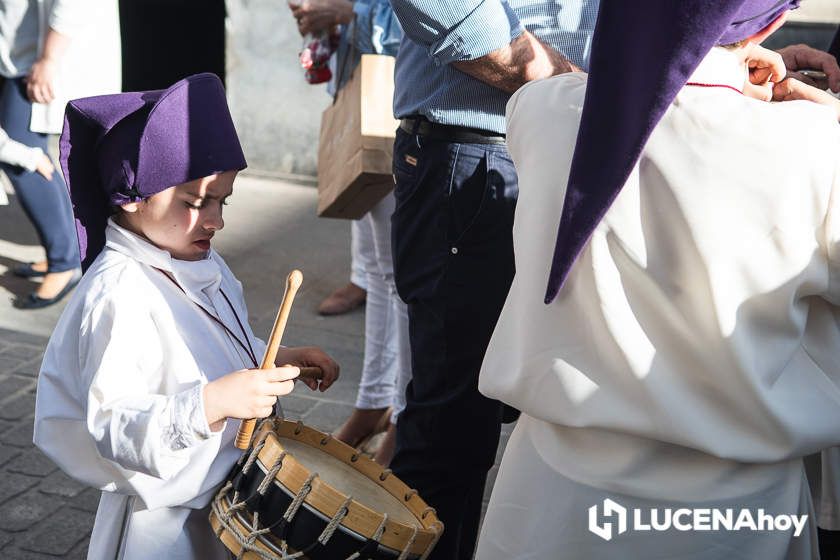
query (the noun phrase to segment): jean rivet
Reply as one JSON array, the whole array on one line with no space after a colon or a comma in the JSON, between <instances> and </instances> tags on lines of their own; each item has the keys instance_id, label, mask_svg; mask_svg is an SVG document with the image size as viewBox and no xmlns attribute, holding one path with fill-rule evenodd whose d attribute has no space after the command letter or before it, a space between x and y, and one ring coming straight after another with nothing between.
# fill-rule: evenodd
<instances>
[{"instance_id":1,"label":"jean rivet","mask_svg":"<svg viewBox=\"0 0 840 560\"><path fill-rule=\"evenodd\" d=\"M456 247L452 247L451 249L451 253L454 255L458 253L458 248Z\"/></svg>"}]
</instances>

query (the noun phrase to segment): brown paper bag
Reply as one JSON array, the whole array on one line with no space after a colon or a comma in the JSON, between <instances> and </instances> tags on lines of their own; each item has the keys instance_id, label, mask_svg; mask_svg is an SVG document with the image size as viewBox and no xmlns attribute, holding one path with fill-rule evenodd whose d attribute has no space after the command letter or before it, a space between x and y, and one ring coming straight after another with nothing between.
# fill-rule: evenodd
<instances>
[{"instance_id":1,"label":"brown paper bag","mask_svg":"<svg viewBox=\"0 0 840 560\"><path fill-rule=\"evenodd\" d=\"M392 155L395 132L399 122L392 117L394 57L384 55L364 54L347 83L338 93L334 104L325 110L322 116L318 156L318 215L323 217L359 219L381 200L394 186L392 174Z\"/></svg>"}]
</instances>

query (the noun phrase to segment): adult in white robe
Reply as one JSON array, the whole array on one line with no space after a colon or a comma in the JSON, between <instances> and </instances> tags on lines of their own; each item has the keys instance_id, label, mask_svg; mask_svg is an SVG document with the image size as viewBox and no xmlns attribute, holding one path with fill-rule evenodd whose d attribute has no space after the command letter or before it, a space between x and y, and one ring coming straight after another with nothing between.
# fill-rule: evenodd
<instances>
[{"instance_id":1,"label":"adult in white robe","mask_svg":"<svg viewBox=\"0 0 840 560\"><path fill-rule=\"evenodd\" d=\"M208 524L209 502L242 452L233 446L238 424L230 421L217 433L208 426L203 407L202 386L230 372L256 366L246 352L211 315L252 347L256 356L262 356L265 346L250 330L241 285L215 250L202 261L181 261L110 220L106 230L106 245L84 276L63 313L46 350L37 390L34 444L78 481L103 490L87 556L92 560L118 558L128 560L225 559L230 557ZM161 271L170 273L176 284Z\"/></svg>"},{"instance_id":2,"label":"adult in white robe","mask_svg":"<svg viewBox=\"0 0 840 560\"><path fill-rule=\"evenodd\" d=\"M481 534L477 560L608 558L772 559L817 557L816 524L801 457L840 443L840 165L840 127L832 110L810 102L767 103L741 95L748 69L728 50L712 49L680 91L650 137L630 177L572 267L560 295L548 306L543 301L586 89L586 75L569 74L526 85L511 98L507 108L509 148L521 180L514 230L517 273L484 361L479 389L520 409L524 412L507 445ZM588 530L588 509L608 498L627 508L762 508L768 513L810 515L800 537L788 531L657 532L628 530L607 540Z\"/></svg>"}]
</instances>

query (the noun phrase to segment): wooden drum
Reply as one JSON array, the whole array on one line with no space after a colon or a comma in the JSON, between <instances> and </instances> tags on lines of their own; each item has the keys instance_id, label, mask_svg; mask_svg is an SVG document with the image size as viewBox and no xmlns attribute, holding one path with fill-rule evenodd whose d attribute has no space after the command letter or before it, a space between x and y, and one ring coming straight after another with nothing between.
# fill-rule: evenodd
<instances>
[{"instance_id":1,"label":"wooden drum","mask_svg":"<svg viewBox=\"0 0 840 560\"><path fill-rule=\"evenodd\" d=\"M324 433L306 426L302 423L272 418L263 421L254 440L256 444L244 454L213 501L210 522L218 537L237 558L267 560L297 559L322 560L387 560L425 559L431 551L444 529L434 510L394 475L354 449Z\"/></svg>"}]
</instances>

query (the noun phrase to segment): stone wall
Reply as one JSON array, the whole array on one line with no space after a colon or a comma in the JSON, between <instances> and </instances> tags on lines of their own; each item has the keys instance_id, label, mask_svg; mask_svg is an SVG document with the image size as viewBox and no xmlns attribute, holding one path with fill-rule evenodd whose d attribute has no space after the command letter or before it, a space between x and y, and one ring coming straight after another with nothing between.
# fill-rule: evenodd
<instances>
[{"instance_id":1,"label":"stone wall","mask_svg":"<svg viewBox=\"0 0 840 560\"><path fill-rule=\"evenodd\" d=\"M302 41L285 0L227 0L227 79L228 97L233 115L249 164L249 172L259 174L294 178L298 176L314 176L316 172L318 131L321 113L330 101L323 85L314 86L305 82L297 57Z\"/></svg>"}]
</instances>

